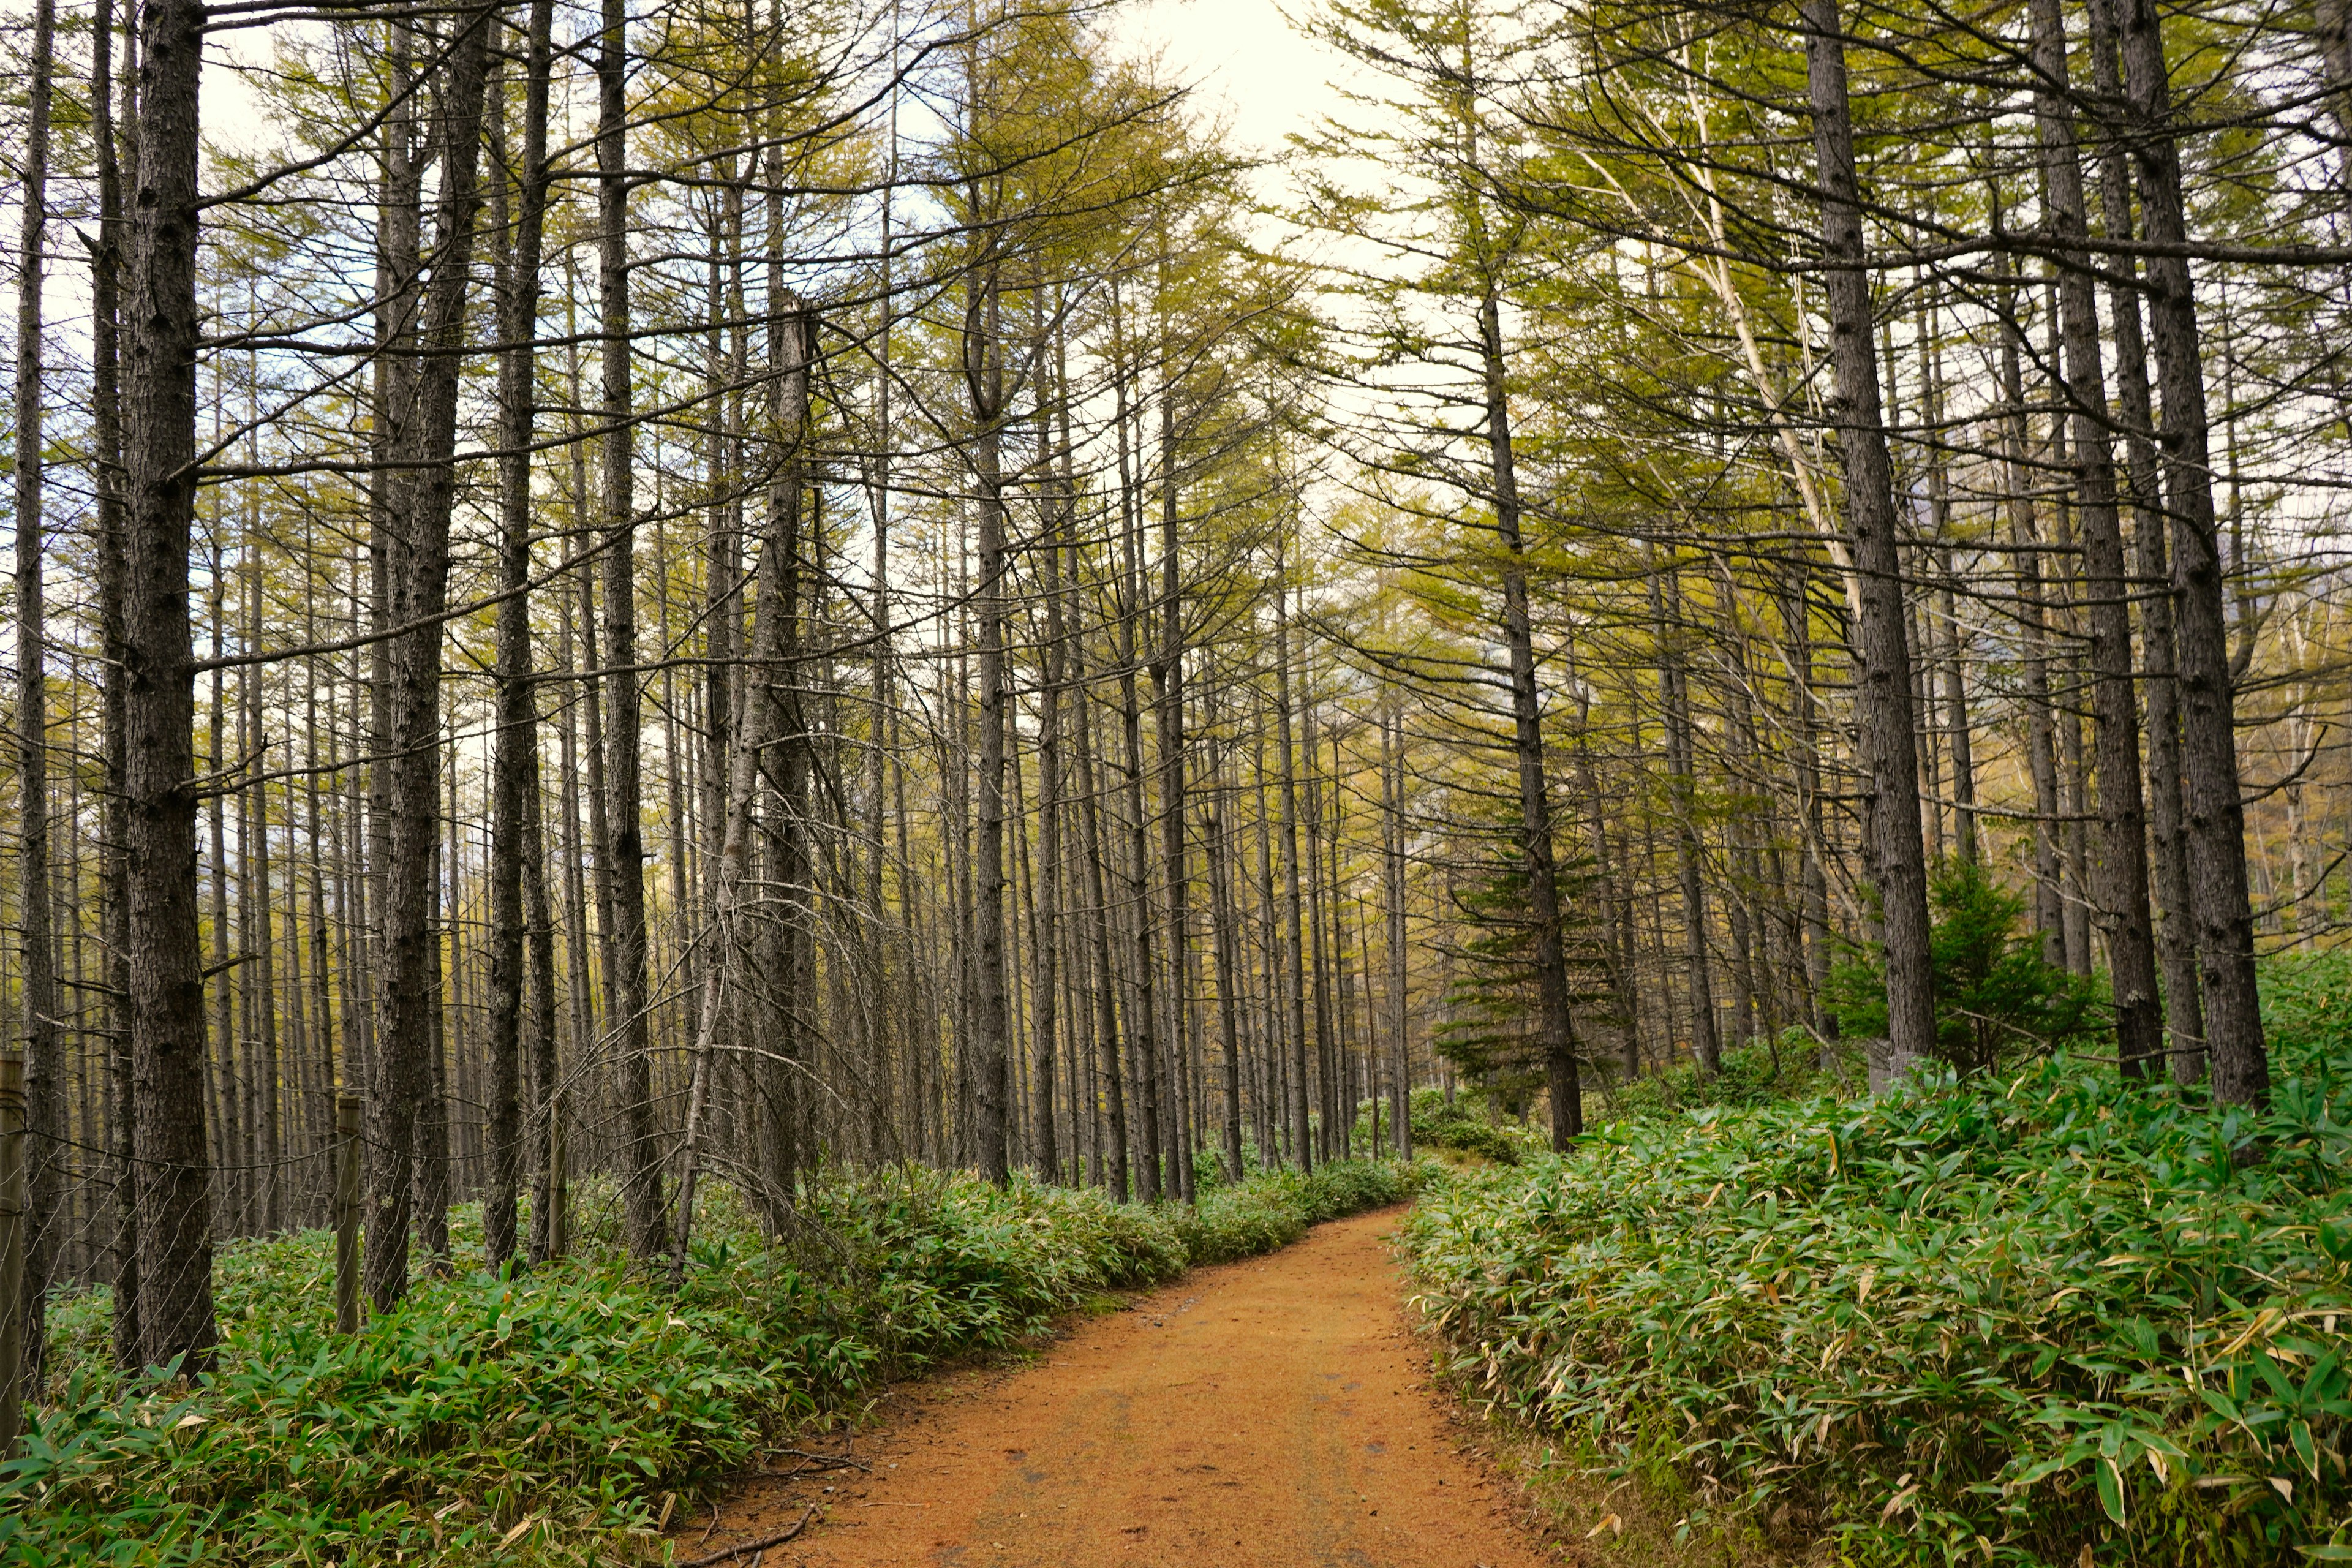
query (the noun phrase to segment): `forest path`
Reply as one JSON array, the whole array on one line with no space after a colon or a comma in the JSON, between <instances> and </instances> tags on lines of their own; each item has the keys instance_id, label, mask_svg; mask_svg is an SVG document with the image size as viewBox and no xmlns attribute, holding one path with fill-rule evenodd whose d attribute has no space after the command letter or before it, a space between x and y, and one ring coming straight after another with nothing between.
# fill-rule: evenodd
<instances>
[{"instance_id":1,"label":"forest path","mask_svg":"<svg viewBox=\"0 0 2352 1568\"><path fill-rule=\"evenodd\" d=\"M1485 1472L1429 1379L1425 1356L1403 1320L1402 1271L1386 1243L1402 1208L1328 1223L1286 1250L1256 1259L1198 1269L1120 1312L1078 1324L1025 1367L933 1378L898 1392L898 1413L856 1445L871 1475L843 1469L761 1486L735 1499L704 1542L688 1528L676 1542L680 1562L788 1528L813 1500L823 1506L799 1540L766 1552L768 1568L1529 1568L1557 1560L1516 1522L1507 1485Z\"/></svg>"}]
</instances>

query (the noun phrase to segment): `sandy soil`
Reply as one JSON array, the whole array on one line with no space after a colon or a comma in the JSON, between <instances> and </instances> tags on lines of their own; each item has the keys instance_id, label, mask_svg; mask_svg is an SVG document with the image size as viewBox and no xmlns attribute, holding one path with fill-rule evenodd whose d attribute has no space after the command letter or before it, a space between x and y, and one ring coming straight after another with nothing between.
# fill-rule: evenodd
<instances>
[{"instance_id":1,"label":"sandy soil","mask_svg":"<svg viewBox=\"0 0 2352 1568\"><path fill-rule=\"evenodd\" d=\"M1426 1363L1400 1312L1402 1278L1384 1240L1401 1210L1331 1223L1271 1258L1199 1270L1121 1312L1079 1324L1027 1367L930 1380L900 1391L881 1430L860 1435L852 1450L860 1465L760 1483L732 1501L712 1531L684 1528L676 1544L681 1561L772 1533L819 1504L801 1538L766 1552L766 1568L1532 1568L1559 1559L1517 1523L1515 1492L1486 1472L1428 1380Z\"/></svg>"}]
</instances>

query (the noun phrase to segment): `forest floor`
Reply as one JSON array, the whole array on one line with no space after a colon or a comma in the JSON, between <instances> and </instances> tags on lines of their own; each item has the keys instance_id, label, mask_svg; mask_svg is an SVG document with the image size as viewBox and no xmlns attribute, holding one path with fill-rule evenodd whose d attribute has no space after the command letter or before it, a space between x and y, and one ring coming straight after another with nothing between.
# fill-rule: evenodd
<instances>
[{"instance_id":1,"label":"forest floor","mask_svg":"<svg viewBox=\"0 0 2352 1568\"><path fill-rule=\"evenodd\" d=\"M1528 1525L1524 1495L1486 1466L1475 1426L1458 1420L1405 1316L1402 1271L1387 1241L1402 1210L1394 1207L1323 1225L1291 1247L1261 1258L1197 1269L1114 1313L1077 1322L1021 1365L965 1369L899 1387L876 1405L877 1423L850 1440L851 1464L790 1456L721 1507L712 1530L683 1526L673 1541L677 1562L708 1559L740 1542L733 1568L751 1568L754 1544L807 1519L796 1540L765 1550L766 1568L1530 1568L1559 1559Z\"/></svg>"}]
</instances>

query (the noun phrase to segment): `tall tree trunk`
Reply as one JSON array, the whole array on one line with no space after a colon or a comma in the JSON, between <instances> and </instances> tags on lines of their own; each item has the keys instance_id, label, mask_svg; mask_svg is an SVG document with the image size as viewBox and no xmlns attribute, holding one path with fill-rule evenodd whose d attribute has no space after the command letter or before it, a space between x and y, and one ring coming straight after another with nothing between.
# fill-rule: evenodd
<instances>
[{"instance_id":1,"label":"tall tree trunk","mask_svg":"<svg viewBox=\"0 0 2352 1568\"><path fill-rule=\"evenodd\" d=\"M1045 625L1039 694L1039 864L1035 894L1043 928L1036 946L1035 1020L1037 1094L1033 1144L1038 1170L1049 1181L1059 1181L1062 1169L1055 1102L1061 963L1065 943L1062 885L1065 857L1062 836L1064 808L1062 700L1067 664L1061 559L1075 499L1057 465L1052 468L1041 506L1044 549L1038 556ZM1035 434L1040 454L1055 450L1050 409L1060 408L1066 418L1067 388L1058 351L1050 402L1041 368ZM1045 324L1038 319L1034 330L1036 361L1045 364Z\"/></svg>"},{"instance_id":2,"label":"tall tree trunk","mask_svg":"<svg viewBox=\"0 0 2352 1568\"><path fill-rule=\"evenodd\" d=\"M1120 1037L1111 958L1110 920L1097 777L1097 761L1091 714L1093 703L1086 679L1084 626L1072 627L1070 674L1073 707L1076 721L1076 755L1094 952L1094 989L1097 1009L1097 1043L1111 1188L1118 1202L1127 1202L1131 1192L1124 1075L1120 1066ZM1072 544L1072 578L1076 578L1078 556Z\"/></svg>"},{"instance_id":3,"label":"tall tree trunk","mask_svg":"<svg viewBox=\"0 0 2352 1568\"><path fill-rule=\"evenodd\" d=\"M1320 1134L1318 1147L1324 1161L1334 1159L1340 1109L1340 1064L1335 1049L1329 956L1332 931L1323 876L1323 805L1318 717L1320 705L1312 695L1312 668L1301 646L1301 683L1305 699L1301 727L1301 748L1306 766L1306 806L1307 878L1309 967L1313 975L1314 1037Z\"/></svg>"},{"instance_id":4,"label":"tall tree trunk","mask_svg":"<svg viewBox=\"0 0 2352 1568\"><path fill-rule=\"evenodd\" d=\"M1721 1046L1717 1025L1712 964L1707 933L1708 908L1703 879L1702 848L1697 827L1693 715L1686 675L1679 648L1681 601L1678 580L1671 580L1654 567L1649 579L1653 618L1663 654L1660 671L1679 879L1684 910L1695 1052L1701 1073L1711 1076L1721 1071ZM1671 604L1661 596L1661 581L1669 581L1674 590Z\"/></svg>"},{"instance_id":5,"label":"tall tree trunk","mask_svg":"<svg viewBox=\"0 0 2352 1568\"><path fill-rule=\"evenodd\" d=\"M114 25L111 0L95 0L90 98L100 229L92 255L92 461L97 525L96 574L104 672L101 753L104 793L99 917L104 961L108 1087L108 1171L113 1194L111 1262L113 1347L118 1371L139 1371L144 1349L140 1310L138 1138L128 923L127 653L124 592L126 517L118 352L120 287L126 237L117 151L112 57ZM124 31L127 60L137 36L135 26Z\"/></svg>"},{"instance_id":6,"label":"tall tree trunk","mask_svg":"<svg viewBox=\"0 0 2352 1568\"><path fill-rule=\"evenodd\" d=\"M1826 301L1835 385L1830 411L1843 465L1848 530L1859 591L1853 638L1858 728L1873 818L1887 987L1890 1052L1896 1060L1928 1058L1934 1048L1933 999L1910 669L1890 464L1885 434L1838 0L1803 0L1801 26L1805 41L1820 195Z\"/></svg>"},{"instance_id":7,"label":"tall tree trunk","mask_svg":"<svg viewBox=\"0 0 2352 1568\"><path fill-rule=\"evenodd\" d=\"M624 0L603 0L597 65L599 100L596 146L603 443L601 510L607 540L604 560L605 838L600 858L611 872L613 966L609 1012L616 1046L623 1145L621 1165L625 1240L632 1256L646 1260L665 1246L661 1167L652 1085L640 748L641 712L635 632L635 427L628 216L631 181L626 165L626 10Z\"/></svg>"},{"instance_id":8,"label":"tall tree trunk","mask_svg":"<svg viewBox=\"0 0 2352 1568\"><path fill-rule=\"evenodd\" d=\"M719 1034L747 990L756 933L747 894L754 847L752 817L762 756L778 742L780 708L772 691L781 672L790 669L797 627L798 573L791 563L800 549L797 475L811 351L808 318L794 311L781 324L780 357L788 369L784 392L785 423L777 435L795 454L784 465L794 495L783 504L771 508L759 563L757 603L747 671L725 770L726 788L711 918L703 964L703 993L691 1058L688 1115L680 1151L676 1239L670 1252L673 1282L682 1279L688 1256ZM771 1205L789 1202L789 1189L770 1195Z\"/></svg>"},{"instance_id":9,"label":"tall tree trunk","mask_svg":"<svg viewBox=\"0 0 2352 1568\"><path fill-rule=\"evenodd\" d=\"M1162 1197L1164 1136L1160 1029L1154 935L1155 903L1150 884L1138 675L1143 656L1144 579L1141 560L1142 517L1136 468L1141 456L1130 444L1130 418L1135 416L1127 392L1127 353L1115 313L1114 351L1122 565L1117 595L1119 611L1118 654L1129 837L1126 869L1133 942L1135 1001L1129 1022L1136 1056L1134 1079L1141 1102L1136 1107L1141 1136L1139 1196L1147 1203Z\"/></svg>"},{"instance_id":10,"label":"tall tree trunk","mask_svg":"<svg viewBox=\"0 0 2352 1568\"><path fill-rule=\"evenodd\" d=\"M1486 435L1496 528L1504 544L1504 628L1509 668L1522 841L1522 859L1534 931L1533 961L1538 997L1538 1046L1546 1070L1553 1148L1563 1152L1583 1130L1580 1075L1574 1049L1538 693L1537 688L1532 630L1497 287L1491 276L1486 280L1478 314Z\"/></svg>"},{"instance_id":11,"label":"tall tree trunk","mask_svg":"<svg viewBox=\"0 0 2352 1568\"><path fill-rule=\"evenodd\" d=\"M1172 373L1167 361L1171 350L1164 341L1159 419L1161 581L1160 647L1151 663L1160 786L1160 798L1166 895L1170 1016L1166 1053L1179 1064L1185 1059L1185 1005L1189 917L1186 843L1183 703L1184 700L1182 574L1179 539L1181 506ZM1194 1195L1190 1141L1179 1126L1161 1141L1169 1147L1175 1196L1189 1203ZM1180 1090L1171 1108L1181 1111L1187 1101Z\"/></svg>"},{"instance_id":12,"label":"tall tree trunk","mask_svg":"<svg viewBox=\"0 0 2352 1568\"><path fill-rule=\"evenodd\" d=\"M2127 104L2126 139L2137 174L2145 237L2154 248L2145 261L2162 425L2158 433L2165 498L2170 509L2188 871L2215 1098L2221 1103L2265 1107L2270 1094L2269 1065L2256 990L2223 574L2211 488L2211 461L2200 332L2191 273L2183 249L2188 239L2180 164L2159 16L2153 0L2099 0L2098 9L2115 6Z\"/></svg>"},{"instance_id":13,"label":"tall tree trunk","mask_svg":"<svg viewBox=\"0 0 2352 1568\"><path fill-rule=\"evenodd\" d=\"M983 1178L1001 1184L1008 1179L1008 1096L1011 1048L1008 984L1004 840L1008 701L1004 647L1007 552L1001 454L1005 395L1000 274L992 257L979 268L969 285L962 339L965 380L974 429L972 453L979 528L978 637L981 726L974 870L976 990L973 1068L978 1111L977 1162ZM982 243L992 247L997 239L992 231Z\"/></svg>"},{"instance_id":14,"label":"tall tree trunk","mask_svg":"<svg viewBox=\"0 0 2352 1568\"><path fill-rule=\"evenodd\" d=\"M530 446L535 425L536 331L544 213L548 195L547 127L551 89L552 0L534 0L528 21L520 154L509 215L502 103L496 122L501 167L495 174L502 266L499 295L499 587L505 595L496 616L496 703L489 878L489 986L487 1047L491 1073L488 1137L491 1167L483 1215L486 1260L494 1271L510 1259L518 1245L516 1210L523 1163L522 1031L526 923L523 895L526 826L539 786L537 701L533 686L529 601L531 510ZM544 1126L548 1106L533 1105L530 1124ZM542 1091L551 1087L546 1074L532 1074Z\"/></svg>"},{"instance_id":15,"label":"tall tree trunk","mask_svg":"<svg viewBox=\"0 0 2352 1568\"><path fill-rule=\"evenodd\" d=\"M200 335L194 275L200 209L197 179L203 8L192 0L154 0L142 14L136 151L123 304L123 627L125 854L130 1028L136 1098L141 1342L147 1364L179 1362L184 1373L206 1365L216 1337L211 1287L212 1244L204 1100L203 977L197 934L193 661L188 571L195 485L195 363Z\"/></svg>"},{"instance_id":16,"label":"tall tree trunk","mask_svg":"<svg viewBox=\"0 0 2352 1568\"><path fill-rule=\"evenodd\" d=\"M1280 797L1280 833L1284 886L1284 995L1288 1016L1292 1152L1302 1172L1313 1170L1309 1045L1306 1014L1305 937L1299 865L1299 812L1292 715L1288 541L1286 529L1278 542L1276 566L1276 697Z\"/></svg>"},{"instance_id":17,"label":"tall tree trunk","mask_svg":"<svg viewBox=\"0 0 2352 1568\"><path fill-rule=\"evenodd\" d=\"M2130 589L2107 435L2110 422L2092 279L2073 266L2060 274L2064 392L2072 411L2075 489L2081 524L2095 711L2100 845L2096 917L2106 937L2119 1057L2126 1076L2146 1076L2163 1046L2149 895L2129 605ZM2036 100L2052 220L2063 242L2086 238L2088 227L2078 148L2067 93L2066 40L2058 0L2032 0Z\"/></svg>"},{"instance_id":18,"label":"tall tree trunk","mask_svg":"<svg viewBox=\"0 0 2352 1568\"><path fill-rule=\"evenodd\" d=\"M1410 1090L1411 1064L1407 985L1409 971L1405 870L1406 838L1402 719L1393 689L1385 692L1382 707L1384 838L1383 843L1383 895L1387 945L1386 1009L1393 1060L1391 1077L1391 1129L1394 1151L1400 1158L1411 1159Z\"/></svg>"},{"instance_id":19,"label":"tall tree trunk","mask_svg":"<svg viewBox=\"0 0 2352 1568\"><path fill-rule=\"evenodd\" d=\"M809 730L802 704L803 508L806 500L805 452L814 348L813 321L782 283L780 205L771 196L768 271L769 428L775 453L768 491L754 635L767 639L769 660L746 671L751 689L746 699L766 703L755 720L748 708L740 723L759 726L768 739L757 752L775 795L766 839L782 915L767 922L769 1003L781 1021L781 1037L761 1060L767 1070L760 1098L764 1112L763 1198L775 1223L794 1201L802 1146L806 1010L814 1003L804 985L812 913L812 872L807 837Z\"/></svg>"},{"instance_id":20,"label":"tall tree trunk","mask_svg":"<svg viewBox=\"0 0 2352 1568\"><path fill-rule=\"evenodd\" d=\"M1826 831L1822 801L1819 705L1816 698L1809 566L1801 560L1791 564L1787 584L1784 615L1790 644L1788 655L1797 731L1795 782L1801 845L1799 871L1801 910L1809 1021L1826 1055L1828 1041L1834 1037L1837 1023L1826 1005L1826 989L1832 966ZM1626 937L1629 970L1632 936Z\"/></svg>"},{"instance_id":21,"label":"tall tree trunk","mask_svg":"<svg viewBox=\"0 0 2352 1568\"><path fill-rule=\"evenodd\" d=\"M387 775L385 818L379 836L383 962L377 1072L371 1085L370 1140L386 1167L367 1218L366 1288L378 1310L387 1310L407 1292L409 1204L434 1195L437 1150L428 1144L440 995L436 862L439 847L440 657L450 554L458 392L471 254L479 204L477 175L488 54L488 18L460 20L436 101L442 126L442 171L430 267L418 336L422 363L413 377L415 403L394 447L398 470L390 478L390 625L405 628L390 639L384 700L387 742L376 766ZM415 1215L428 1250L446 1234L435 1215Z\"/></svg>"},{"instance_id":22,"label":"tall tree trunk","mask_svg":"<svg viewBox=\"0 0 2352 1568\"><path fill-rule=\"evenodd\" d=\"M45 1302L54 1264L65 1151L64 1064L53 934L47 788L47 635L44 574L43 295L54 27L54 0L36 0L27 79L16 333L14 525L17 632L18 830L20 994L24 1016L25 1215L20 1314L23 1381L27 1394L40 1391L45 1362Z\"/></svg>"},{"instance_id":23,"label":"tall tree trunk","mask_svg":"<svg viewBox=\"0 0 2352 1568\"><path fill-rule=\"evenodd\" d=\"M2189 890L2181 786L2182 762L2170 574L2139 293L2129 258L2110 257L2107 295L2115 349L2118 413L2126 441L2126 486L2131 499L2138 581L2168 587L2141 599L2149 824L2156 897L2164 915L2158 935L2171 1069L2178 1079L2189 1082L2203 1074L2203 1025ZM2106 238L2129 239L2134 234L2128 157L2119 139L2103 137L2099 153L2101 207ZM2111 5L2092 6L2092 53L2095 89L2112 102L2122 99L2121 69Z\"/></svg>"}]
</instances>

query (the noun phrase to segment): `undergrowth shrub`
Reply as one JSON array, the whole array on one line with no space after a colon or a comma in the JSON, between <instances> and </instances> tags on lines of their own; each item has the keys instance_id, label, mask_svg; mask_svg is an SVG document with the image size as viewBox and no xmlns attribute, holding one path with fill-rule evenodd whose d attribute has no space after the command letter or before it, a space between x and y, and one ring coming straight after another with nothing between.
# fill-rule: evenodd
<instances>
[{"instance_id":1,"label":"undergrowth shrub","mask_svg":"<svg viewBox=\"0 0 2352 1568\"><path fill-rule=\"evenodd\" d=\"M1662 1479L1688 1509L1685 1525L1829 1531L1852 1563L2077 1563L2222 1565L2352 1558L2352 1489L2344 1451L2352 1400L2345 1330L2352 1327L2352 954L2266 964L2264 984L2277 1087L2270 1113L2215 1110L2199 1090L2121 1083L2114 1070L2058 1056L2007 1077L1935 1081L1871 1102L1822 1098L1624 1121L1592 1134L1573 1156L1462 1174L1433 1189L1407 1224L1425 1309L1451 1339L1454 1368L1479 1390L1567 1436L1596 1470Z\"/></svg>"},{"instance_id":2,"label":"undergrowth shrub","mask_svg":"<svg viewBox=\"0 0 2352 1568\"><path fill-rule=\"evenodd\" d=\"M793 1241L769 1245L741 1201L723 1187L713 1193L684 1289L673 1295L599 1237L591 1185L579 1255L520 1277L420 1278L407 1300L353 1337L332 1333L331 1234L309 1232L222 1248L216 1292L223 1342L215 1369L194 1381L119 1381L110 1369L106 1292L89 1291L58 1302L51 1402L34 1412L23 1455L0 1468L0 1562L34 1568L56 1564L340 1563L625 1561L658 1555L656 1528L680 1502L719 1489L776 1432L835 1417L877 1384L959 1354L1009 1345L1108 1290L1164 1280L1192 1263L1247 1256L1293 1240L1307 1224L1402 1197L1418 1176L1398 1166L1353 1162L1302 1176L1279 1173L1211 1194L1197 1212L1114 1204L1098 1191L1014 1182L1002 1191L968 1177L903 1168L813 1189ZM479 1244L478 1211L461 1211L452 1233L460 1253Z\"/></svg>"},{"instance_id":3,"label":"undergrowth shrub","mask_svg":"<svg viewBox=\"0 0 2352 1568\"><path fill-rule=\"evenodd\" d=\"M1489 1119L1483 1096L1476 1090L1461 1092L1451 1103L1434 1088L1415 1089L1410 1097L1411 1135L1415 1148L1474 1155L1503 1165L1517 1163L1523 1154L1533 1152L1546 1146L1544 1139L1519 1124Z\"/></svg>"},{"instance_id":4,"label":"undergrowth shrub","mask_svg":"<svg viewBox=\"0 0 2352 1568\"><path fill-rule=\"evenodd\" d=\"M1723 1050L1719 1073L1703 1074L1695 1063L1683 1061L1658 1072L1586 1094L1587 1121L1665 1116L1707 1108L1753 1107L1774 1101L1821 1096L1846 1097L1866 1089L1868 1066L1861 1047L1850 1040L1836 1040L1825 1047L1803 1028L1790 1027L1775 1038L1763 1037Z\"/></svg>"}]
</instances>

